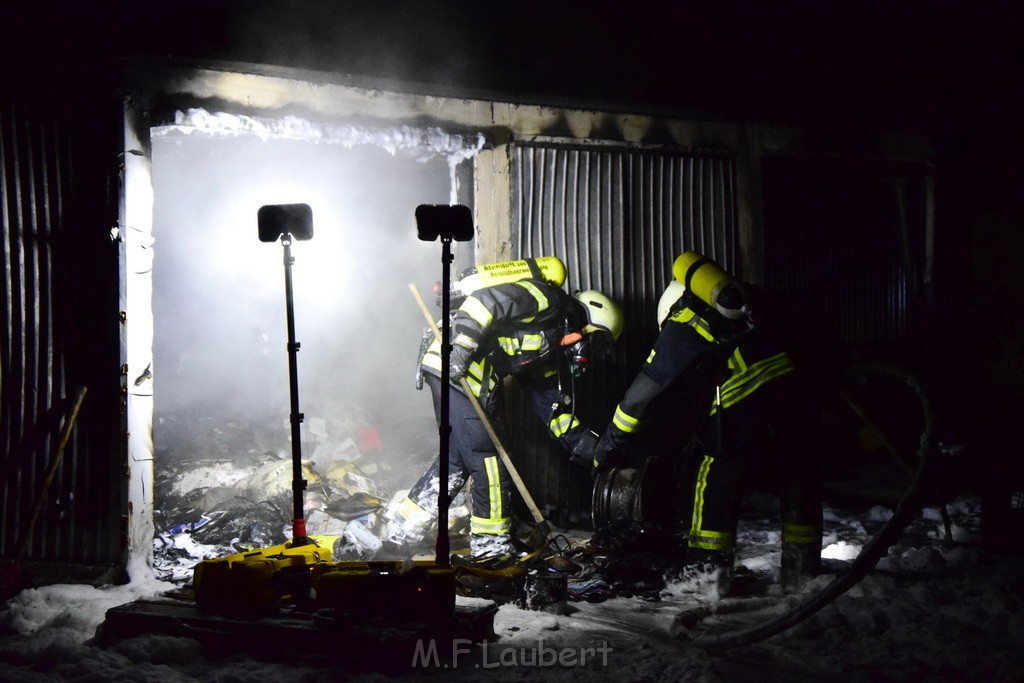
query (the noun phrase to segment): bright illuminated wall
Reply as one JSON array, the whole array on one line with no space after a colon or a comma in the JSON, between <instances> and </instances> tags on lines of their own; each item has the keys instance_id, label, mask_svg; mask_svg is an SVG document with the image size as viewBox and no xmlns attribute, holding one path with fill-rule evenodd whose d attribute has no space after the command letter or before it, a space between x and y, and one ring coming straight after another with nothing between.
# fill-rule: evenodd
<instances>
[{"instance_id":1,"label":"bright illuminated wall","mask_svg":"<svg viewBox=\"0 0 1024 683\"><path fill-rule=\"evenodd\" d=\"M394 457L399 464L413 451L437 448L430 393L414 389L414 372L424 322L407 286L414 282L432 303L432 286L441 276L441 244L417 241L414 214L417 204L448 204L453 193L449 162L444 155L366 145L347 146L302 140L262 139L255 135L222 136L173 133L153 137L155 263L153 268L155 448L158 460L170 447L177 458L237 457L229 437L232 429L260 430L271 449L287 450L289 406L288 364L283 247L258 241L256 211L263 204L305 202L313 209L314 238L292 245L300 407L305 416L303 441L341 438L339 424L353 416L369 419L383 437L382 457ZM229 433L221 443L215 435Z\"/></svg>"}]
</instances>

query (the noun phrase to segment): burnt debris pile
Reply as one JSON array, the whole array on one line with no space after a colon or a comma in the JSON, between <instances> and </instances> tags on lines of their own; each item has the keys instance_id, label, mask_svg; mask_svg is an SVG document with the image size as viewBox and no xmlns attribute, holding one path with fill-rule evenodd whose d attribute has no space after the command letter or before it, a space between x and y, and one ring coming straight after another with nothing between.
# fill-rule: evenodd
<instances>
[{"instance_id":1,"label":"burnt debris pile","mask_svg":"<svg viewBox=\"0 0 1024 683\"><path fill-rule=\"evenodd\" d=\"M292 538L292 464L287 420L250 420L213 417L214 412L184 411L160 417L155 433L157 444L155 454L154 567L160 579L181 583L189 581L196 562L284 543ZM422 438L422 425L390 425L379 428L354 404L339 412L349 418L305 418L302 475L305 480L304 507L308 534L322 544L330 544L337 557L363 559L377 553L390 502L403 498L412 479L437 455L432 443ZM464 521L456 515L453 526Z\"/></svg>"}]
</instances>

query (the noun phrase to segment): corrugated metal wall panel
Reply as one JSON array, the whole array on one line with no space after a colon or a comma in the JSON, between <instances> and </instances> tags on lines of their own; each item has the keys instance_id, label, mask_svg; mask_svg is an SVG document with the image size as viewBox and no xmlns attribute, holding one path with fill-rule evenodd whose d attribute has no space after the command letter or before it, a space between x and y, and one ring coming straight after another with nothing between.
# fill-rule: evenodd
<instances>
[{"instance_id":1,"label":"corrugated metal wall panel","mask_svg":"<svg viewBox=\"0 0 1024 683\"><path fill-rule=\"evenodd\" d=\"M555 255L567 264L569 290L599 289L621 304L625 317L624 333L612 359L594 363L579 397L578 414L597 430L604 426L656 337L656 304L670 277L673 258L685 249L695 248L716 258L727 268L734 266L736 255L735 163L731 157L693 154L680 150L585 146L556 142L531 142L513 146L513 252L517 257ZM591 475L566 463L569 456L551 441L535 416L513 400L510 407L511 428L516 445L515 459L532 497L564 523L589 523Z\"/></svg>"},{"instance_id":2,"label":"corrugated metal wall panel","mask_svg":"<svg viewBox=\"0 0 1024 683\"><path fill-rule=\"evenodd\" d=\"M3 223L3 268L2 297L0 438L4 446L4 476L0 494L3 516L0 525L0 554L11 556L24 533L57 446L59 432L79 383L92 386L48 493L24 560L63 561L104 564L121 561L120 507L124 499L117 492L118 468L111 466L112 444L104 437L111 429L102 425L95 436L83 436L95 419L110 422L102 407L104 386L92 381L98 367L112 374L102 354L95 354L96 318L116 314L87 308L103 282L116 281L116 260L106 261L110 271L99 277L92 271L105 263L81 247L91 239L75 232L104 224L97 210L108 199L99 191L106 179L83 154L92 154L100 135L97 126L82 121L75 103L11 98L0 104L0 213ZM110 359L117 359L117 345L109 350Z\"/></svg>"},{"instance_id":3,"label":"corrugated metal wall panel","mask_svg":"<svg viewBox=\"0 0 1024 683\"><path fill-rule=\"evenodd\" d=\"M925 228L927 169L894 168L882 163L871 165L797 159L773 159L765 163L765 283L806 305L835 329L841 340L856 352L900 356L909 342L923 339L927 332L918 325L925 307L924 275L928 232Z\"/></svg>"},{"instance_id":4,"label":"corrugated metal wall panel","mask_svg":"<svg viewBox=\"0 0 1024 683\"><path fill-rule=\"evenodd\" d=\"M845 240L838 239L827 249L815 248L813 241L800 239L799 234L790 234L785 237L792 240L789 256L783 264L769 262L768 281L771 285L802 300L809 299L834 324L843 341L854 346L897 342L905 339L906 287L901 267L895 262L899 254L883 248L877 256L868 258ZM815 262L817 267L799 268L796 264Z\"/></svg>"},{"instance_id":5,"label":"corrugated metal wall panel","mask_svg":"<svg viewBox=\"0 0 1024 683\"><path fill-rule=\"evenodd\" d=\"M26 522L28 509L17 501L32 501L47 468L52 439L50 413L56 398L66 393L60 366L54 364L54 330L52 325L53 297L52 279L54 218L60 215L61 186L67 183L62 170L66 168L67 126L58 121L43 121L26 107L7 106L0 110L0 160L4 176L0 200L5 230L4 251L4 296L5 318L3 342L3 408L0 423L9 460L4 496L5 517L0 536L3 547L11 547Z\"/></svg>"}]
</instances>

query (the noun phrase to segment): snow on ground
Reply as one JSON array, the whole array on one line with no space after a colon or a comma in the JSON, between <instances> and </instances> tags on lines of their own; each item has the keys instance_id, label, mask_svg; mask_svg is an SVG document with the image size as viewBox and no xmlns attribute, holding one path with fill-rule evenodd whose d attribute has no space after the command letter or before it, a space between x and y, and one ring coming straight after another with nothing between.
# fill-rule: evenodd
<instances>
[{"instance_id":1,"label":"snow on ground","mask_svg":"<svg viewBox=\"0 0 1024 683\"><path fill-rule=\"evenodd\" d=\"M723 651L706 651L671 637L669 627L682 608L714 604L717 599L695 584L676 580L654 597L615 597L599 603L569 601L565 614L531 611L509 604L500 606L494 620L496 639L483 645L455 641L451 651L431 657L426 645L419 660L395 674L395 661L379 672L352 673L324 658L265 661L239 655L214 656L196 640L153 633L101 647L93 638L108 608L168 590L174 586L148 577L125 586L97 587L62 585L26 590L12 598L0 612L0 681L185 681L427 680L555 680L571 675L612 680L653 681L1016 681L1024 680L1024 557L987 552L977 543L978 501L965 496L949 504L951 544L937 507L924 510L868 576L804 621L766 640ZM838 571L861 550L891 513L882 507L857 514L827 509L824 555ZM778 534L771 519L744 520L740 536L740 563L756 575L777 579ZM750 628L751 622L723 615L704 622L721 630ZM763 594L785 608L785 600L774 583ZM833 577L823 574L807 590L823 588Z\"/></svg>"}]
</instances>

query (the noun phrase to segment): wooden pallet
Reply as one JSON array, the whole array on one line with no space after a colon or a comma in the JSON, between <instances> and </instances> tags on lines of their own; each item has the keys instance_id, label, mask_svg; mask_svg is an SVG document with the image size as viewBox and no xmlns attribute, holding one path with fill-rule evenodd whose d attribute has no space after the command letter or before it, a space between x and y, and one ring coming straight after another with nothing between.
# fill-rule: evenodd
<instances>
[{"instance_id":1,"label":"wooden pallet","mask_svg":"<svg viewBox=\"0 0 1024 683\"><path fill-rule=\"evenodd\" d=\"M283 606L272 614L255 618L246 618L206 612L197 607L189 590L178 590L109 609L97 635L98 644L107 646L136 637L155 634L192 638L200 642L209 657L243 654L265 661L283 661L295 658L325 658L355 669L364 668L380 669L382 662L398 668L412 661L414 653L432 640L438 652L452 652L455 642L476 644L495 639L494 618L498 608L494 601L457 596L453 618L447 623L414 623L395 618L353 618L339 609L315 609L311 607Z\"/></svg>"}]
</instances>

